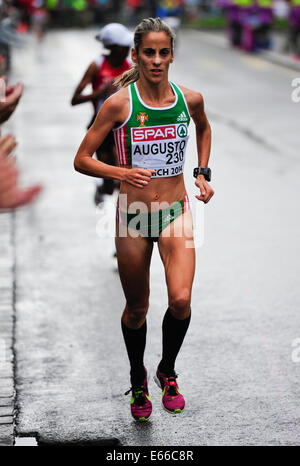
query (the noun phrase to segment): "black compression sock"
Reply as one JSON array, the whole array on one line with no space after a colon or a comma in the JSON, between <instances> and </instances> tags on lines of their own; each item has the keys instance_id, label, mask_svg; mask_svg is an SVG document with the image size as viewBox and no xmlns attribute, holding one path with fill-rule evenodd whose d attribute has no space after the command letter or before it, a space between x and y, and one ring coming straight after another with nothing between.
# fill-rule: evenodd
<instances>
[{"instance_id":1,"label":"black compression sock","mask_svg":"<svg viewBox=\"0 0 300 466\"><path fill-rule=\"evenodd\" d=\"M145 376L144 364L143 360L146 341L147 324L145 320L144 324L138 329L132 329L126 326L122 320L121 321L122 331L128 355L131 369L130 373L131 377L131 382L132 386L138 386L143 384Z\"/></svg>"},{"instance_id":2,"label":"black compression sock","mask_svg":"<svg viewBox=\"0 0 300 466\"><path fill-rule=\"evenodd\" d=\"M191 313L187 319L181 320L174 318L168 307L163 320L162 329L163 336L162 339L163 352L162 355L162 359L159 364L159 370L165 374L170 374L172 375L174 371L175 361L181 347L188 328L190 323Z\"/></svg>"}]
</instances>

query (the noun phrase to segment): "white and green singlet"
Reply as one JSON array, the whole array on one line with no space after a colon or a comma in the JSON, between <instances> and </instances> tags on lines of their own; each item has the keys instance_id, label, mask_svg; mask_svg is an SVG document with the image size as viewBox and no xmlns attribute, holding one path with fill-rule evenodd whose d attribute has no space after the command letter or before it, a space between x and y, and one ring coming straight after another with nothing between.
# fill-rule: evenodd
<instances>
[{"instance_id":1,"label":"white and green singlet","mask_svg":"<svg viewBox=\"0 0 300 466\"><path fill-rule=\"evenodd\" d=\"M130 165L134 168L144 168L156 170L156 174L151 177L155 178L172 177L183 173L185 158L186 148L189 136L188 131L190 120L190 115L186 101L183 93L175 84L170 82L176 99L172 105L165 107L152 107L143 102L139 93L136 82L128 85L128 89L130 100L130 108L128 117L122 125L114 129L114 135L119 162L120 166L125 165Z\"/></svg>"}]
</instances>

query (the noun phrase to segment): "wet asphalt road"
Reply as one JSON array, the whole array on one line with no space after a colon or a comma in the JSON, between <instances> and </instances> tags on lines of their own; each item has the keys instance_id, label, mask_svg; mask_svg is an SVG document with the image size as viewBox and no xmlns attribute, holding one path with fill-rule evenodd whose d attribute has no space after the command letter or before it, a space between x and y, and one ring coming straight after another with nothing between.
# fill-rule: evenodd
<instances>
[{"instance_id":1,"label":"wet asphalt road","mask_svg":"<svg viewBox=\"0 0 300 466\"><path fill-rule=\"evenodd\" d=\"M26 48L15 52L13 80L23 80L26 92L14 117L14 129L19 143L17 151L24 183L39 181L44 185L44 193L35 205L19 211L16 216L16 310L17 400L18 404L17 431L21 433L37 432L45 442L71 441L116 438L122 445L287 445L299 443L300 426L299 387L300 364L296 347L300 332L299 241L300 225L298 212L300 159L299 152L299 123L300 105L291 100L291 83L298 73L269 63L262 59L233 51L196 32L186 31L180 35L176 57L170 77L174 81L202 92L213 133L211 162L215 195L208 205L196 208L200 235L192 305L192 322L177 363L178 381L187 402L183 415L173 416L162 410L159 391L152 380L149 387L153 403L152 419L141 426L132 420L129 409L130 398L123 395L129 387L129 367L120 328L120 319L124 301L114 258L113 238L102 235L103 216L93 205L94 180L73 171L73 159L91 114L89 104L71 108L70 101L72 92L86 67L99 51L99 45L93 39L94 31L50 32L40 46L30 39ZM162 265L155 249L151 271L151 291L145 363L153 376L160 358L161 344L161 320L168 305ZM192 169L197 163L193 130L187 155L185 178L190 200L197 191L192 180ZM114 218L114 199L107 199L107 218Z\"/></svg>"}]
</instances>

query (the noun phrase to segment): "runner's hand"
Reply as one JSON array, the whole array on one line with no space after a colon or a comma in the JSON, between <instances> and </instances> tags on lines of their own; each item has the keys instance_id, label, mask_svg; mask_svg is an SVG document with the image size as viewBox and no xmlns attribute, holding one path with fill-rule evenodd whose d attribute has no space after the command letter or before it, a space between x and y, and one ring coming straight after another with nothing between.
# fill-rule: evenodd
<instances>
[{"instance_id":1,"label":"runner's hand","mask_svg":"<svg viewBox=\"0 0 300 466\"><path fill-rule=\"evenodd\" d=\"M131 169L127 169L125 176L125 181L130 184L136 187L143 188L148 185L151 179L151 175L156 174L155 170L150 169L132 168Z\"/></svg>"},{"instance_id":2,"label":"runner's hand","mask_svg":"<svg viewBox=\"0 0 300 466\"><path fill-rule=\"evenodd\" d=\"M209 201L214 194L214 191L205 179L203 175L199 175L196 180L195 184L200 190L200 196L198 195L195 196L197 199L206 203Z\"/></svg>"}]
</instances>

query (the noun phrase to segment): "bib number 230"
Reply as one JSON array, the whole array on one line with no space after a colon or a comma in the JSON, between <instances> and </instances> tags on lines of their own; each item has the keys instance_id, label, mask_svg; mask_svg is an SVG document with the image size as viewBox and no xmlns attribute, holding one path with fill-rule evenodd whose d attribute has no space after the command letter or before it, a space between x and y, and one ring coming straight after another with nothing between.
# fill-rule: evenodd
<instances>
[{"instance_id":1,"label":"bib number 230","mask_svg":"<svg viewBox=\"0 0 300 466\"><path fill-rule=\"evenodd\" d=\"M182 162L184 157L184 152L182 151L178 151L180 152L170 153L169 153L166 155L167 159L166 163L167 165L174 164L179 163L177 162Z\"/></svg>"}]
</instances>

